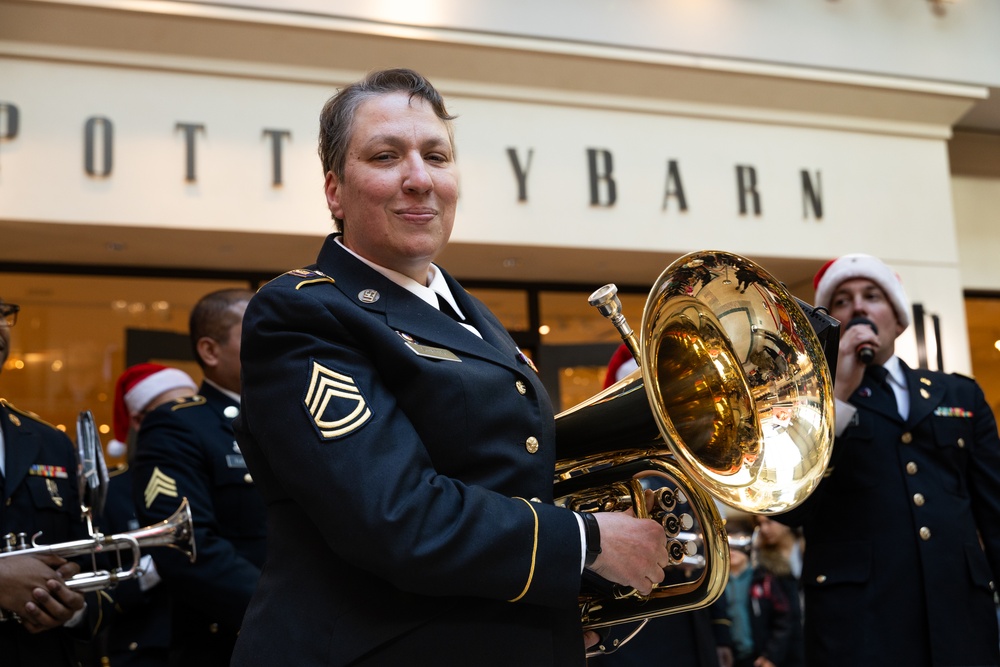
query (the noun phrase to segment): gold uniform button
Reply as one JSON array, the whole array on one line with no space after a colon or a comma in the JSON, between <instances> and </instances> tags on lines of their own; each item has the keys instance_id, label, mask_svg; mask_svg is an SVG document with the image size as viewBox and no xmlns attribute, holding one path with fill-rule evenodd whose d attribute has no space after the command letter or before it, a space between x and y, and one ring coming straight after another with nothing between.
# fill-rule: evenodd
<instances>
[{"instance_id":1,"label":"gold uniform button","mask_svg":"<svg viewBox=\"0 0 1000 667\"><path fill-rule=\"evenodd\" d=\"M911 475L915 475L918 471L918 467L915 462L911 461L906 464L906 472Z\"/></svg>"},{"instance_id":2,"label":"gold uniform button","mask_svg":"<svg viewBox=\"0 0 1000 667\"><path fill-rule=\"evenodd\" d=\"M518 379L515 383L516 388L519 394L524 395L527 393L527 388L524 382Z\"/></svg>"},{"instance_id":3,"label":"gold uniform button","mask_svg":"<svg viewBox=\"0 0 1000 667\"><path fill-rule=\"evenodd\" d=\"M526 440L525 445L526 449L529 453L533 454L537 452L539 448L539 442L536 437L532 436Z\"/></svg>"},{"instance_id":4,"label":"gold uniform button","mask_svg":"<svg viewBox=\"0 0 1000 667\"><path fill-rule=\"evenodd\" d=\"M965 447L965 443L964 438L959 437L957 441L957 445L960 449Z\"/></svg>"},{"instance_id":5,"label":"gold uniform button","mask_svg":"<svg viewBox=\"0 0 1000 667\"><path fill-rule=\"evenodd\" d=\"M7 498L5 502L5 505L9 507L12 503L12 498Z\"/></svg>"},{"instance_id":6,"label":"gold uniform button","mask_svg":"<svg viewBox=\"0 0 1000 667\"><path fill-rule=\"evenodd\" d=\"M251 474L247 473L244 476L244 481L249 484L253 482L253 479Z\"/></svg>"},{"instance_id":7,"label":"gold uniform button","mask_svg":"<svg viewBox=\"0 0 1000 667\"><path fill-rule=\"evenodd\" d=\"M905 432L901 437L901 439L902 443L906 444L910 444L912 442L913 438L912 434L909 432Z\"/></svg>"},{"instance_id":8,"label":"gold uniform button","mask_svg":"<svg viewBox=\"0 0 1000 667\"><path fill-rule=\"evenodd\" d=\"M209 625L209 632L213 634L217 633L219 630L219 626L217 623L213 623Z\"/></svg>"},{"instance_id":9,"label":"gold uniform button","mask_svg":"<svg viewBox=\"0 0 1000 667\"><path fill-rule=\"evenodd\" d=\"M827 580L827 576L822 574L821 574L816 577L816 582L821 584L826 582Z\"/></svg>"},{"instance_id":10,"label":"gold uniform button","mask_svg":"<svg viewBox=\"0 0 1000 667\"><path fill-rule=\"evenodd\" d=\"M915 493L913 497L913 501L915 505L919 507L925 505L925 499L923 495L919 493Z\"/></svg>"},{"instance_id":11,"label":"gold uniform button","mask_svg":"<svg viewBox=\"0 0 1000 667\"><path fill-rule=\"evenodd\" d=\"M540 498L536 497L532 497L530 500L530 502L535 503L540 503L542 502Z\"/></svg>"},{"instance_id":12,"label":"gold uniform button","mask_svg":"<svg viewBox=\"0 0 1000 667\"><path fill-rule=\"evenodd\" d=\"M926 541L931 538L931 532L928 527L924 526L919 529L919 534L922 540Z\"/></svg>"},{"instance_id":13,"label":"gold uniform button","mask_svg":"<svg viewBox=\"0 0 1000 667\"><path fill-rule=\"evenodd\" d=\"M131 642L128 646L128 650L131 651L136 651L138 648L138 643L136 642Z\"/></svg>"}]
</instances>

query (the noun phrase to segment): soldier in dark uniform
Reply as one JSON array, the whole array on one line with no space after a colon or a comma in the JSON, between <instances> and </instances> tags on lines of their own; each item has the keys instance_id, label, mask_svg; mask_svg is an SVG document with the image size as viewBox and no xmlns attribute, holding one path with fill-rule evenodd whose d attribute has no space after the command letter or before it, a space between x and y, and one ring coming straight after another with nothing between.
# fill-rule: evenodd
<instances>
[{"instance_id":1,"label":"soldier in dark uniform","mask_svg":"<svg viewBox=\"0 0 1000 667\"><path fill-rule=\"evenodd\" d=\"M231 420L239 413L240 364L239 357L242 316L252 292L237 289L215 292L203 297L191 312L190 335L196 356L206 376L197 395L162 405L144 416L137 439L133 470L133 498L140 523L146 525L165 519L176 510L184 496L190 501L194 521L197 558L193 564L180 552L166 548L155 549L154 561L173 602L173 633L171 663L178 666L227 665L242 619L259 577L265 550L265 509L234 438Z\"/></svg>"},{"instance_id":2,"label":"soldier in dark uniform","mask_svg":"<svg viewBox=\"0 0 1000 667\"><path fill-rule=\"evenodd\" d=\"M114 605L109 626L101 638L102 656L110 667L167 667L171 642L171 620L170 597L148 551L141 556L138 578L120 583L114 590ZM113 411L114 439L108 445L108 451L120 456L127 451L130 461L134 454L135 437L144 415L160 405L196 393L197 385L184 371L153 363L143 363L128 367L117 380ZM98 525L104 534L123 533L141 528L132 498L132 472L128 462L111 471L105 508ZM105 567L114 567L117 563L116 556L110 556Z\"/></svg>"},{"instance_id":3,"label":"soldier in dark uniform","mask_svg":"<svg viewBox=\"0 0 1000 667\"><path fill-rule=\"evenodd\" d=\"M835 384L837 437L827 476L804 505L775 519L804 526L806 543L802 579L805 590L806 650L809 667L905 665L909 667L1000 665L994 595L996 573L1000 571L1000 445L995 418L977 382L965 376L908 368L894 353L895 340L909 324L909 303L898 276L878 258L857 253L829 262L816 277L816 304L844 323Z\"/></svg>"},{"instance_id":4,"label":"soldier in dark uniform","mask_svg":"<svg viewBox=\"0 0 1000 667\"><path fill-rule=\"evenodd\" d=\"M659 523L618 513L590 514L593 531L586 533L587 519L552 504L556 433L551 404L532 365L490 311L431 261L446 245L454 221L458 189L449 117L438 92L423 77L409 70L387 70L343 90L322 111L321 143L328 205L342 233L328 236L314 267L287 273L261 288L246 311L243 347L243 410L236 424L240 445L268 507L268 560L234 652L233 665L584 665L584 644L577 601L584 564L603 576L648 592L668 561L665 536Z\"/></svg>"},{"instance_id":5,"label":"soldier in dark uniform","mask_svg":"<svg viewBox=\"0 0 1000 667\"><path fill-rule=\"evenodd\" d=\"M29 539L40 530L39 543L54 544L87 538L81 515L75 447L66 435L31 413L16 408L0 398L0 535L25 532ZM80 571L80 566L57 556L27 556L7 556L0 560L0 608L6 620L0 622L0 663L28 667L54 667L77 664L73 640L89 641L97 630L100 602L98 594L83 595L66 588L64 581ZM15 324L18 306L0 301L0 370L10 352L10 327Z\"/></svg>"}]
</instances>

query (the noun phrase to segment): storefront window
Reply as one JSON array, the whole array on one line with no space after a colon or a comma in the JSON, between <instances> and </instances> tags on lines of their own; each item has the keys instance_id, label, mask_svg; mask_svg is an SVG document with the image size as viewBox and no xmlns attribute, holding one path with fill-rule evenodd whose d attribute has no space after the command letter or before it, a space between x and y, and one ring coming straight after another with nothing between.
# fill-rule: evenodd
<instances>
[{"instance_id":1,"label":"storefront window","mask_svg":"<svg viewBox=\"0 0 1000 667\"><path fill-rule=\"evenodd\" d=\"M992 407L995 414L1000 414L1000 298L992 297L970 297L965 300L972 368L972 372L985 393L987 400Z\"/></svg>"},{"instance_id":2,"label":"storefront window","mask_svg":"<svg viewBox=\"0 0 1000 667\"><path fill-rule=\"evenodd\" d=\"M540 297L540 324L541 343L539 358L544 379L558 410L565 410L589 398L601 390L610 358L621 342L621 337L614 325L588 303L589 292L541 292ZM647 294L643 293L619 293L623 312L638 337Z\"/></svg>"},{"instance_id":3,"label":"storefront window","mask_svg":"<svg viewBox=\"0 0 1000 667\"><path fill-rule=\"evenodd\" d=\"M105 443L112 438L112 407L116 380L129 362L154 361L186 370L197 383L201 381L200 369L192 360L186 340L189 313L200 296L221 288L248 287L248 282L157 278L77 276L5 273L0 280L0 297L21 307L16 326L11 329L11 350L0 374L0 395L21 409L37 413L44 420L67 432L75 440L75 423L80 410L91 410Z\"/></svg>"}]
</instances>

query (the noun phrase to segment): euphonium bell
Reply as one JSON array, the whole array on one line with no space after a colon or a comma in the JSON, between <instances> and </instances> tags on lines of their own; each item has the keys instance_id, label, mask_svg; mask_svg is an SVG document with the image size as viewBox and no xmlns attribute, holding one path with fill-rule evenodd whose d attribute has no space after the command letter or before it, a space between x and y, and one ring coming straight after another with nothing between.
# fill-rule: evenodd
<instances>
[{"instance_id":1,"label":"euphonium bell","mask_svg":"<svg viewBox=\"0 0 1000 667\"><path fill-rule=\"evenodd\" d=\"M586 586L580 601L584 627L599 628L707 606L720 596L728 580L729 554L723 522L715 500L749 513L776 514L797 506L816 488L830 460L833 438L833 382L824 347L798 302L769 274L748 259L724 252L705 251L686 255L669 266L652 287L644 309L639 341L624 319L613 284L596 291L589 301L614 323L637 360L639 369L609 388L557 416L556 503L578 511L633 511L637 516L653 518L663 524L671 557L664 579L647 597L599 579ZM839 334L834 320L831 334Z\"/></svg>"}]
</instances>

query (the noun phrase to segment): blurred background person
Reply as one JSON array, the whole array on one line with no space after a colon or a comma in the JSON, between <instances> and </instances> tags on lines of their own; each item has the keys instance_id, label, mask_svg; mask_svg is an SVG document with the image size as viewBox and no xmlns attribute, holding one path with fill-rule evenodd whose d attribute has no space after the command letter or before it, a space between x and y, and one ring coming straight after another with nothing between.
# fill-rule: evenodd
<instances>
[{"instance_id":1,"label":"blurred background person","mask_svg":"<svg viewBox=\"0 0 1000 667\"><path fill-rule=\"evenodd\" d=\"M726 531L730 541L730 577L726 589L732 626L734 661L735 667L803 667L801 620L797 594L789 563L780 550L768 548L763 558L753 558L756 517L736 510L726 509Z\"/></svg>"},{"instance_id":2,"label":"blurred background person","mask_svg":"<svg viewBox=\"0 0 1000 667\"><path fill-rule=\"evenodd\" d=\"M776 550L788 564L801 611L802 603L801 578L804 544L800 529L790 527L764 515L755 516L757 528L757 548L759 552Z\"/></svg>"},{"instance_id":3,"label":"blurred background person","mask_svg":"<svg viewBox=\"0 0 1000 667\"><path fill-rule=\"evenodd\" d=\"M139 577L119 584L114 590L114 608L109 624L101 637L102 655L110 667L130 666L139 667L166 667L170 648L171 630L169 597L155 566L152 556L147 552L141 556ZM197 393L197 386L186 372L154 363L143 363L129 367L117 379L113 409L113 439L108 445L109 455L120 457L127 452L130 459L135 449L135 439L144 416L158 406ZM115 534L135 530L142 527L137 519L131 491L132 477L129 464L125 463L109 471L110 479L104 514L97 523L104 534ZM115 556L109 556L105 566L118 564Z\"/></svg>"},{"instance_id":4,"label":"blurred background person","mask_svg":"<svg viewBox=\"0 0 1000 667\"><path fill-rule=\"evenodd\" d=\"M18 409L4 399L0 399L0 535L25 533L28 539L40 531L39 541L44 544L56 544L88 537L82 517L78 483L76 447L67 436L32 413ZM80 566L57 556L16 555L0 558L0 608L6 620L0 622L0 663L28 667L58 667L78 664L76 641L89 642L99 628L101 597L96 594L83 595L66 587L64 581L80 571ZM0 300L0 371L10 351L11 329L16 324L19 306ZM80 653L87 655L89 647Z\"/></svg>"},{"instance_id":5,"label":"blurred background person","mask_svg":"<svg viewBox=\"0 0 1000 667\"><path fill-rule=\"evenodd\" d=\"M189 332L194 355L205 375L198 394L161 405L144 416L138 435L132 467L132 495L140 525L151 525L172 515L186 496L190 503L194 521L197 558L195 564L177 550L162 547L151 551L165 588L170 592L173 608L172 621L171 666L227 666L244 614L258 580L265 553L265 508L233 435L232 421L239 413L241 331L244 312L253 293L243 289L227 289L210 293L198 301L190 315Z\"/></svg>"}]
</instances>

